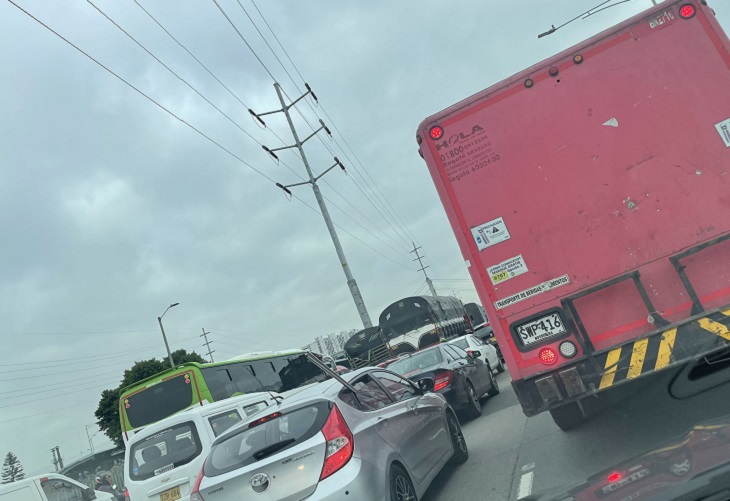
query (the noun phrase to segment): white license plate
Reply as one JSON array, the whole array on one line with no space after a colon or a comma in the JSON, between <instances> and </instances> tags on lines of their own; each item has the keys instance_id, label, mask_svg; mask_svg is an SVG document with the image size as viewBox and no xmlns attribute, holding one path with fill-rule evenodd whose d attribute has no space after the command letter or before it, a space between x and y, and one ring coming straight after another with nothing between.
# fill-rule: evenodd
<instances>
[{"instance_id":1,"label":"white license plate","mask_svg":"<svg viewBox=\"0 0 730 501\"><path fill-rule=\"evenodd\" d=\"M528 346L565 333L566 329L559 314L555 312L520 325L515 329L523 346Z\"/></svg>"}]
</instances>

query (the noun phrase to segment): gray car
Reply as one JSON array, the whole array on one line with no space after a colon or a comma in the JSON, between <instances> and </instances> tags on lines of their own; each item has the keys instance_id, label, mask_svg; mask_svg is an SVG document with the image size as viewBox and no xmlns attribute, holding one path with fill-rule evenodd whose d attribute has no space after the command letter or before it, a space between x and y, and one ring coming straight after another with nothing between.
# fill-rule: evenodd
<instances>
[{"instance_id":1,"label":"gray car","mask_svg":"<svg viewBox=\"0 0 730 501\"><path fill-rule=\"evenodd\" d=\"M415 501L422 496L434 478L448 462L459 464L468 459L468 450L457 416L442 396L432 392L433 380L426 379L417 386L401 376L381 368L363 368L342 376L345 384L333 379L312 386L270 408L263 415L244 421L216 440L195 485L190 501L238 501L242 499L283 500Z\"/></svg>"}]
</instances>

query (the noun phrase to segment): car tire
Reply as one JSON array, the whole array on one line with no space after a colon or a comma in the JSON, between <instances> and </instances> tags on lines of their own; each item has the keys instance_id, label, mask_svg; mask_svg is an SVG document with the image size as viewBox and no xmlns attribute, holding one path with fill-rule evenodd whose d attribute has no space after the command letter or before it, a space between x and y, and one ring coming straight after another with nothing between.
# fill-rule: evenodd
<instances>
[{"instance_id":1,"label":"car tire","mask_svg":"<svg viewBox=\"0 0 730 501\"><path fill-rule=\"evenodd\" d=\"M504 362L500 359L498 357L498 362L497 373L499 374L504 373L505 369Z\"/></svg>"},{"instance_id":2,"label":"car tire","mask_svg":"<svg viewBox=\"0 0 730 501\"><path fill-rule=\"evenodd\" d=\"M580 406L577 402L571 402L571 403L552 409L549 411L556 425L563 431L569 431L575 429L580 426L584 420L583 412Z\"/></svg>"},{"instance_id":3,"label":"car tire","mask_svg":"<svg viewBox=\"0 0 730 501\"><path fill-rule=\"evenodd\" d=\"M451 439L454 451L454 453L450 460L450 464L458 465L462 464L468 460L469 454L467 445L459 422L456 416L452 412L448 412L446 417L448 429Z\"/></svg>"},{"instance_id":4,"label":"car tire","mask_svg":"<svg viewBox=\"0 0 730 501\"><path fill-rule=\"evenodd\" d=\"M490 390L488 390L487 394L489 397L493 397L499 394L500 390L499 385L496 379L490 370L489 374L491 386L490 385Z\"/></svg>"},{"instance_id":5,"label":"car tire","mask_svg":"<svg viewBox=\"0 0 730 501\"><path fill-rule=\"evenodd\" d=\"M474 387L471 382L467 381L466 386L467 384L466 390L468 402L466 410L464 412L464 416L469 419L473 419L478 417L482 415L482 410L479 398ZM491 370L490 372L490 378L491 376Z\"/></svg>"},{"instance_id":6,"label":"car tire","mask_svg":"<svg viewBox=\"0 0 730 501\"><path fill-rule=\"evenodd\" d=\"M398 465L394 465L391 467L390 478L390 501L417 501L417 495L411 479L405 470Z\"/></svg>"}]
</instances>

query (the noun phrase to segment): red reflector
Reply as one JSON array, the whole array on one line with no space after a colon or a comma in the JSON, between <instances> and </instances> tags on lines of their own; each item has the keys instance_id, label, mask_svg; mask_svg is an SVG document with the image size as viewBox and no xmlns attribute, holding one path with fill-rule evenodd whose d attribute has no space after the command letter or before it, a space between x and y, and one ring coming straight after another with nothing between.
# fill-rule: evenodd
<instances>
[{"instance_id":1,"label":"red reflector","mask_svg":"<svg viewBox=\"0 0 730 501\"><path fill-rule=\"evenodd\" d=\"M682 6L681 6L679 10L679 16L685 19L689 19L693 17L696 13L696 9L694 5L686 4Z\"/></svg>"},{"instance_id":2,"label":"red reflector","mask_svg":"<svg viewBox=\"0 0 730 501\"><path fill-rule=\"evenodd\" d=\"M258 426L281 416L283 414L279 412L275 412L275 413L265 416L249 423L248 427L251 428Z\"/></svg>"},{"instance_id":3,"label":"red reflector","mask_svg":"<svg viewBox=\"0 0 730 501\"><path fill-rule=\"evenodd\" d=\"M328 418L322 429L322 432L326 440L326 455L322 471L320 477L320 481L331 475L346 465L352 457L354 449L353 436L345 420L335 404L332 409Z\"/></svg>"},{"instance_id":4,"label":"red reflector","mask_svg":"<svg viewBox=\"0 0 730 501\"><path fill-rule=\"evenodd\" d=\"M622 477L620 473L616 472L615 472L608 476L608 481L613 483L621 479Z\"/></svg>"},{"instance_id":5,"label":"red reflector","mask_svg":"<svg viewBox=\"0 0 730 501\"><path fill-rule=\"evenodd\" d=\"M546 365L551 365L557 362L557 355L555 351L551 348L543 348L539 353L539 357L541 362Z\"/></svg>"},{"instance_id":6,"label":"red reflector","mask_svg":"<svg viewBox=\"0 0 730 501\"><path fill-rule=\"evenodd\" d=\"M434 383L434 391L438 391L444 388L450 384L452 376L451 372L446 372L437 376Z\"/></svg>"},{"instance_id":7,"label":"red reflector","mask_svg":"<svg viewBox=\"0 0 730 501\"><path fill-rule=\"evenodd\" d=\"M444 132L442 128L438 126L433 126L430 130L429 134L431 138L431 139L436 140L440 139L443 136Z\"/></svg>"}]
</instances>

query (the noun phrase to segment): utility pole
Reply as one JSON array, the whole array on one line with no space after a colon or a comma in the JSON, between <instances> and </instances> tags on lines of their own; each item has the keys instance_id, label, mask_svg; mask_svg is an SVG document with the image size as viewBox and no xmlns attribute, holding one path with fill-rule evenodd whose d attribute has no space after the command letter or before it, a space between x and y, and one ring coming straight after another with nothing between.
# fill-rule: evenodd
<instances>
[{"instance_id":1,"label":"utility pole","mask_svg":"<svg viewBox=\"0 0 730 501\"><path fill-rule=\"evenodd\" d=\"M92 439L94 437L89 435L89 428L92 428L96 426L95 424L91 424L89 425L85 425L85 428L87 437L89 444L91 454L94 454L93 442Z\"/></svg>"},{"instance_id":2,"label":"utility pole","mask_svg":"<svg viewBox=\"0 0 730 501\"><path fill-rule=\"evenodd\" d=\"M205 341L204 346L208 347L207 348L210 362L214 362L212 354L213 353L215 352L215 350L211 351L210 346L210 342L207 337L207 335L211 332L206 332L203 327L202 329L203 335L202 333L201 337L204 337Z\"/></svg>"},{"instance_id":3,"label":"utility pole","mask_svg":"<svg viewBox=\"0 0 730 501\"><path fill-rule=\"evenodd\" d=\"M413 249L410 253L415 253L416 257L413 261L417 261L421 267L418 271L422 271L425 277L428 286L433 297L437 297L437 293L435 289L431 280L427 274L426 270L429 266L424 266L422 262L422 258L418 251L422 248L417 246L412 241Z\"/></svg>"},{"instance_id":4,"label":"utility pole","mask_svg":"<svg viewBox=\"0 0 730 501\"><path fill-rule=\"evenodd\" d=\"M264 150L277 160L276 151L294 148L298 150L308 176L309 180L288 185L275 184L289 195L292 195L290 188L307 184L311 186L335 248L339 260L346 277L348 286L362 322L365 328L372 327L372 323L362 296L345 257L344 252L317 182L321 178L335 167L339 167L344 171L346 170L338 158L334 158L335 163L319 175L315 177L308 161L303 146L306 142L322 130L331 136L331 132L320 118L320 127L302 141L300 140L290 114L290 109L307 96L311 95L316 102L318 100L309 85L305 83L307 92L287 105L284 99L283 93L279 84L275 82L274 86L281 105L281 109L259 114L249 109L249 113L255 117L262 125L266 126L265 122L260 117L283 112L291 130L295 143L291 145L272 149L262 146Z\"/></svg>"}]
</instances>

